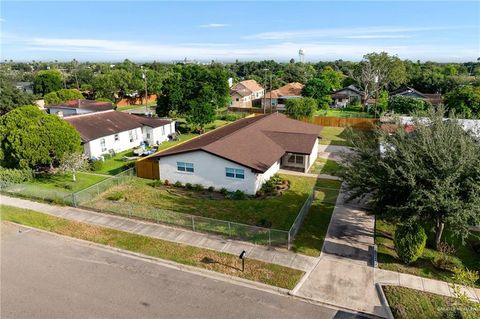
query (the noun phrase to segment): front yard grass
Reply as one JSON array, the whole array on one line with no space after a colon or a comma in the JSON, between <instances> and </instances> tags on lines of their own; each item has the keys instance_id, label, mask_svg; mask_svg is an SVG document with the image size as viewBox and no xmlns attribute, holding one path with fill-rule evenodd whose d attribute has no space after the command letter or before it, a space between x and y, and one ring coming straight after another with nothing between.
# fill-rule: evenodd
<instances>
[{"instance_id":1,"label":"front yard grass","mask_svg":"<svg viewBox=\"0 0 480 319\"><path fill-rule=\"evenodd\" d=\"M292 289L303 275L302 271L277 265L251 259L246 259L245 272L241 272L241 265L238 256L180 244L149 237L116 230L72 221L25 209L17 208L4 205L0 205L1 216L2 220L32 227L75 238L139 253L150 256L170 260L183 264L210 270L287 289Z\"/></svg>"},{"instance_id":2,"label":"front yard grass","mask_svg":"<svg viewBox=\"0 0 480 319\"><path fill-rule=\"evenodd\" d=\"M434 259L440 255L440 252L428 246L428 242L423 254L418 260L411 264L406 265L399 260L394 248L393 237L396 227L395 226L377 218L376 223L376 228L375 241L378 246L378 260L380 268L419 276L446 281L451 282L453 273L449 271L436 268L434 265ZM455 265L462 266L472 270L480 271L480 254L476 252L471 245L474 240L480 240L480 233L473 233L464 246L458 241L452 241L457 251L451 257ZM480 286L480 282L477 282L477 286Z\"/></svg>"},{"instance_id":3,"label":"front yard grass","mask_svg":"<svg viewBox=\"0 0 480 319\"><path fill-rule=\"evenodd\" d=\"M26 183L34 188L49 190L60 192L65 192L70 193L79 191L99 182L107 178L108 177L86 173L88 172L78 172L76 175L76 181L74 182L71 174L40 174L36 176L33 180Z\"/></svg>"},{"instance_id":4,"label":"front yard grass","mask_svg":"<svg viewBox=\"0 0 480 319\"><path fill-rule=\"evenodd\" d=\"M293 250L296 252L311 256L319 256L327 233L327 231L335 205L335 202L338 195L341 182L337 181L322 179L318 179L315 188L315 199L294 241Z\"/></svg>"},{"instance_id":5,"label":"front yard grass","mask_svg":"<svg viewBox=\"0 0 480 319\"><path fill-rule=\"evenodd\" d=\"M315 184L316 178L282 175L291 182L290 188L280 196L261 199L257 198L235 199L226 199L206 190L202 191L189 190L172 186L165 186L155 181L136 178L129 182L113 187L86 205L93 208L109 210L109 205L113 206L134 204L139 206L163 209L171 211L251 225L261 225L267 221L271 222L272 228L288 231L302 206ZM111 201L107 199L120 193L121 201Z\"/></svg>"},{"instance_id":6,"label":"front yard grass","mask_svg":"<svg viewBox=\"0 0 480 319\"><path fill-rule=\"evenodd\" d=\"M339 175L341 171L341 167L336 161L319 157L318 157L312 166L309 171L309 173L316 174L326 174L330 175L337 176Z\"/></svg>"},{"instance_id":7,"label":"front yard grass","mask_svg":"<svg viewBox=\"0 0 480 319\"><path fill-rule=\"evenodd\" d=\"M390 286L384 286L383 289L393 314L396 319L411 319L424 318L433 319L456 318L462 318L460 317L445 316L445 311L456 309L455 298L438 295L402 287ZM480 318L480 311L476 311L473 309L464 309L465 312L470 311L471 318Z\"/></svg>"}]
</instances>

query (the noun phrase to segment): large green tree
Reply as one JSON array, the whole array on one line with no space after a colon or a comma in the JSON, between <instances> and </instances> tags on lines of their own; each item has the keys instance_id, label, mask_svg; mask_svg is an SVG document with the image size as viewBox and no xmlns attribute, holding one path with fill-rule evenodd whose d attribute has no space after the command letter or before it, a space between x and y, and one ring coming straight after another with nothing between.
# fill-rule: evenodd
<instances>
[{"instance_id":1,"label":"large green tree","mask_svg":"<svg viewBox=\"0 0 480 319\"><path fill-rule=\"evenodd\" d=\"M43 96L44 95L54 91L59 91L62 87L62 74L57 70L47 70L39 71L36 75L34 79L34 92Z\"/></svg>"},{"instance_id":2,"label":"large green tree","mask_svg":"<svg viewBox=\"0 0 480 319\"><path fill-rule=\"evenodd\" d=\"M79 134L74 127L62 119L55 115L49 115L41 111L35 106L21 106L0 117L0 162L2 166L12 168L35 168L38 166L48 166L52 167L58 164L61 158L70 153L81 151L80 138Z\"/></svg>"},{"instance_id":3,"label":"large green tree","mask_svg":"<svg viewBox=\"0 0 480 319\"><path fill-rule=\"evenodd\" d=\"M344 77L342 73L334 70L331 67L327 66L319 73L319 75L307 81L302 91L302 95L307 97L311 97L317 100L318 106L321 108L327 108L332 101L331 97L331 93L336 90L340 88Z\"/></svg>"},{"instance_id":4,"label":"large green tree","mask_svg":"<svg viewBox=\"0 0 480 319\"><path fill-rule=\"evenodd\" d=\"M422 99L413 97L405 96L394 96L388 99L388 109L398 114L403 114L408 115L422 111L427 110L432 105L430 103Z\"/></svg>"},{"instance_id":5,"label":"large green tree","mask_svg":"<svg viewBox=\"0 0 480 319\"><path fill-rule=\"evenodd\" d=\"M82 100L85 98L84 97L80 91L76 89L61 89L61 90L49 93L44 96L45 103L46 105L50 105L62 103L71 100Z\"/></svg>"},{"instance_id":6,"label":"large green tree","mask_svg":"<svg viewBox=\"0 0 480 319\"><path fill-rule=\"evenodd\" d=\"M469 226L480 225L480 145L470 133L464 131L455 119L444 120L444 110L430 111L427 119L415 118L413 132L407 133L401 127L393 134L388 134L381 131L376 132L382 146L380 151L376 139L357 138L355 142L354 153L345 156L343 178L350 193L350 199L366 197L374 213L393 222L413 222L422 223L434 230L436 247L441 241L444 228L448 227L450 233L464 240L470 234Z\"/></svg>"},{"instance_id":7,"label":"large green tree","mask_svg":"<svg viewBox=\"0 0 480 319\"><path fill-rule=\"evenodd\" d=\"M445 95L444 100L445 106L449 111L453 111L460 116L468 118L480 118L480 87L466 86L462 86L457 88Z\"/></svg>"},{"instance_id":8,"label":"large green tree","mask_svg":"<svg viewBox=\"0 0 480 319\"><path fill-rule=\"evenodd\" d=\"M3 115L15 108L23 105L32 104L36 98L33 94L25 93L18 89L6 79L2 76L0 79L0 115Z\"/></svg>"},{"instance_id":9,"label":"large green tree","mask_svg":"<svg viewBox=\"0 0 480 319\"><path fill-rule=\"evenodd\" d=\"M285 114L290 117L295 119L299 119L308 118L312 117L317 107L317 102L314 98L308 97L303 98L287 99L285 106Z\"/></svg>"}]
</instances>

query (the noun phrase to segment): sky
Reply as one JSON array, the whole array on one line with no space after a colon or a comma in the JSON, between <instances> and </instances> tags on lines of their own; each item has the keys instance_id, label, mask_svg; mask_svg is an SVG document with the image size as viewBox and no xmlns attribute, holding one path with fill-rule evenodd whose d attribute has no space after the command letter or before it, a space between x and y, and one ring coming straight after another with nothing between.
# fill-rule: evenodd
<instances>
[{"instance_id":1,"label":"sky","mask_svg":"<svg viewBox=\"0 0 480 319\"><path fill-rule=\"evenodd\" d=\"M279 61L298 60L299 49L305 50L305 61L360 60L365 53L386 51L403 59L446 62L476 61L480 54L480 2L442 1L351 1L311 1L307 2L289 1L216 1L212 2L112 1L78 2L65 0L52 2L38 1L31 2L1 0L0 21L1 59L21 61L37 60L48 61L56 60L63 61L75 59L82 61L119 61L126 58L136 61L167 61L187 59L202 61L218 60L226 62L271 59Z\"/></svg>"}]
</instances>

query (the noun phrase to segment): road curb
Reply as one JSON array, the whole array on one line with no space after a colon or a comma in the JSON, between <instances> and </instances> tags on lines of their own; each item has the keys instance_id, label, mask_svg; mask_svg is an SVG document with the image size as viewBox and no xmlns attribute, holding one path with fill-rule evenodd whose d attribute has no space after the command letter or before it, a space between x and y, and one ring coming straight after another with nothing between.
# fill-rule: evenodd
<instances>
[{"instance_id":1,"label":"road curb","mask_svg":"<svg viewBox=\"0 0 480 319\"><path fill-rule=\"evenodd\" d=\"M381 302L385 310L386 316L387 314L387 319L395 319L393 315L387 299L383 290L383 287L380 283L376 283L375 286Z\"/></svg>"}]
</instances>

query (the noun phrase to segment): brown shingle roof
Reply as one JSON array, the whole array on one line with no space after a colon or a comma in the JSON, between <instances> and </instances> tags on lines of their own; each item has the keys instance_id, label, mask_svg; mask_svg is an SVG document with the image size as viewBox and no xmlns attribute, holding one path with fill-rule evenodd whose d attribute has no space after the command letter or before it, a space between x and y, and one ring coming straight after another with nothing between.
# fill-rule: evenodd
<instances>
[{"instance_id":1,"label":"brown shingle roof","mask_svg":"<svg viewBox=\"0 0 480 319\"><path fill-rule=\"evenodd\" d=\"M63 103L55 105L49 105L48 108L69 108L67 109L75 108L89 110L98 112L99 111L113 110L113 105L111 102L107 102L90 100L70 100Z\"/></svg>"},{"instance_id":2,"label":"brown shingle roof","mask_svg":"<svg viewBox=\"0 0 480 319\"><path fill-rule=\"evenodd\" d=\"M238 84L241 84L249 90L253 92L259 91L264 89L263 88L259 83L254 80L244 80L246 81L242 81Z\"/></svg>"},{"instance_id":3,"label":"brown shingle roof","mask_svg":"<svg viewBox=\"0 0 480 319\"><path fill-rule=\"evenodd\" d=\"M202 150L252 169L257 172L264 172L283 156L287 152L309 154L317 140L321 127L288 118L283 114L275 114L264 115L243 119L221 128L159 153L151 158L159 158L187 152Z\"/></svg>"},{"instance_id":4,"label":"brown shingle roof","mask_svg":"<svg viewBox=\"0 0 480 319\"><path fill-rule=\"evenodd\" d=\"M152 127L156 127L170 123L172 121L168 120L142 117L122 112L112 111L98 112L66 117L64 119L75 127L79 133L83 142L88 142L103 137L141 127L144 125Z\"/></svg>"},{"instance_id":5,"label":"brown shingle roof","mask_svg":"<svg viewBox=\"0 0 480 319\"><path fill-rule=\"evenodd\" d=\"M268 98L272 97L275 98L289 96L301 96L301 92L304 86L302 83L296 82L292 82L294 83L289 83L281 87L280 88L267 93L266 96Z\"/></svg>"}]
</instances>

